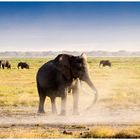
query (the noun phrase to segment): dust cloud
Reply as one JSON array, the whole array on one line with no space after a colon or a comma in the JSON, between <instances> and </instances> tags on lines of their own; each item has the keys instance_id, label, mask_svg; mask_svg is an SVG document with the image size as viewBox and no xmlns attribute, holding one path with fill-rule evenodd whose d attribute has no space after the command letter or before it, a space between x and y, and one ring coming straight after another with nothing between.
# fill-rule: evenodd
<instances>
[{"instance_id":1,"label":"dust cloud","mask_svg":"<svg viewBox=\"0 0 140 140\"><path fill-rule=\"evenodd\" d=\"M140 117L140 113L137 112L139 111L137 108L132 110L133 109L123 109L111 110L110 108L106 107L104 102L100 101L103 99L107 99L105 98L110 96L109 95L111 89L109 84L104 84L104 88L99 90L98 91L99 94L98 99L94 106L88 110L85 109L92 103L92 102L94 98L94 94L92 90L91 89L87 87L87 85L82 83L82 88L80 89L79 106L79 115L73 115L73 98L71 94L68 94L67 101L67 112L66 116L61 116L59 115L61 106L60 107L61 102L59 97L56 100L57 105L58 115L53 115L51 112L51 105L50 103L46 105L45 104L45 109L46 113L44 114L39 114L35 112L37 112L37 108L33 107L27 108L21 108L21 110L26 110L22 113L21 113L19 108L15 114L4 116L0 116L0 125L5 124L3 125L10 124L15 124L13 125L20 124L30 125L33 124L40 124L61 125L79 125L106 124L116 124L120 123L121 124L134 123L138 123L138 121ZM113 82L114 78L110 84L115 85L115 81L113 84ZM17 109L13 108L14 112Z\"/></svg>"},{"instance_id":2,"label":"dust cloud","mask_svg":"<svg viewBox=\"0 0 140 140\"><path fill-rule=\"evenodd\" d=\"M1 108L0 113L0 124L2 125L15 124L13 125L20 124L26 124L24 125L33 124L48 124L61 125L65 124L68 125L77 124L84 125L88 124L92 125L97 124L121 124L140 123L140 119L139 121L140 115L140 110L139 106L135 106L131 107L130 102L127 107L121 106L123 107L118 107L119 103L121 104L123 103L119 100L116 101L112 96L113 93L117 93L124 90L125 88L125 92L129 92L129 86L125 83L129 82L125 80L127 76L128 76L126 72L120 73L115 69L113 73L110 69L103 73L105 74L100 76L102 78L95 78L95 80L94 81L94 76L90 75L93 77L93 82L98 91L98 97L97 101L93 106L92 108L88 110L86 109L92 102L94 98L94 94L92 90L88 87L88 85L83 82L82 83L82 87L80 87L79 104L79 115L73 115L73 99L72 94L69 93L67 99L67 112L66 116L61 116L59 115L61 106L61 102L60 98L57 98L56 101L57 105L58 115L53 115L51 112L51 104L50 102L46 104L45 105L45 109L46 113L44 114L38 114L37 111L37 106L35 107L20 107L22 108L16 107L9 107L8 110L10 110L9 115L8 113L4 114L4 109L6 108ZM130 86L133 81L130 80ZM107 77L104 76L107 72ZM115 102L117 102L117 104L115 107Z\"/></svg>"}]
</instances>

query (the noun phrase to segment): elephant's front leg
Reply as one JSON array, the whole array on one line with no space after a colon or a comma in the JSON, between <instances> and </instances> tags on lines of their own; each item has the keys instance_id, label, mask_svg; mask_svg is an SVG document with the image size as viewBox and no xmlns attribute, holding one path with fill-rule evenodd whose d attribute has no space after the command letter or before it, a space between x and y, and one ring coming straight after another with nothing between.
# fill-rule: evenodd
<instances>
[{"instance_id":1,"label":"elephant's front leg","mask_svg":"<svg viewBox=\"0 0 140 140\"><path fill-rule=\"evenodd\" d=\"M52 97L51 100L52 108L52 112L53 114L57 114L57 110L56 106L55 97Z\"/></svg>"},{"instance_id":2,"label":"elephant's front leg","mask_svg":"<svg viewBox=\"0 0 140 140\"><path fill-rule=\"evenodd\" d=\"M73 114L75 115L79 115L78 108L79 98L80 84L80 80L78 79L76 79L75 83L72 89L73 99Z\"/></svg>"},{"instance_id":3,"label":"elephant's front leg","mask_svg":"<svg viewBox=\"0 0 140 140\"><path fill-rule=\"evenodd\" d=\"M3 70L5 66L3 64L2 66Z\"/></svg>"},{"instance_id":4,"label":"elephant's front leg","mask_svg":"<svg viewBox=\"0 0 140 140\"><path fill-rule=\"evenodd\" d=\"M66 115L66 103L67 93L65 93L64 96L61 97L61 111L60 115Z\"/></svg>"}]
</instances>

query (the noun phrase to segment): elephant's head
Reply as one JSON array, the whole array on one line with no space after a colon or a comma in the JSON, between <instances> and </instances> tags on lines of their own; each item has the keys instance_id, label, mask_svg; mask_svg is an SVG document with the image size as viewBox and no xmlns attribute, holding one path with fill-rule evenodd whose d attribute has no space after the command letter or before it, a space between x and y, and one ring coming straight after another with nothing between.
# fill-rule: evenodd
<instances>
[{"instance_id":1,"label":"elephant's head","mask_svg":"<svg viewBox=\"0 0 140 140\"><path fill-rule=\"evenodd\" d=\"M78 78L83 81L87 83L92 90L94 91L95 95L94 101L93 102L91 106L94 104L97 99L97 91L90 77L88 67L87 58L85 54L84 53L80 56L64 55L62 54L58 56L60 57L56 59L58 60L62 71L66 79L67 78L69 80L74 78L74 79Z\"/></svg>"},{"instance_id":2,"label":"elephant's head","mask_svg":"<svg viewBox=\"0 0 140 140\"><path fill-rule=\"evenodd\" d=\"M83 53L82 55L74 58L70 58L73 60L71 60L71 64L72 70L71 70L74 77L77 78L78 78L83 81L87 83L92 90L94 91L95 95L95 96L94 100L92 104L89 108L96 102L97 98L97 94L98 94L96 89L90 77L89 71L88 68L87 58L85 54Z\"/></svg>"}]
</instances>

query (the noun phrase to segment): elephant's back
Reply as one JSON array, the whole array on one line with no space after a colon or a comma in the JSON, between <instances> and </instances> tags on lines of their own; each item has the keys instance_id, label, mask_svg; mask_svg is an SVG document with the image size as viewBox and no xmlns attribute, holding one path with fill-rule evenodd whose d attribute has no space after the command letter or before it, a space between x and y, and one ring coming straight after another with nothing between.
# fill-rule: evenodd
<instances>
[{"instance_id":1,"label":"elephant's back","mask_svg":"<svg viewBox=\"0 0 140 140\"><path fill-rule=\"evenodd\" d=\"M48 73L52 72L55 68L54 63L53 65L53 61L50 61L44 64L39 68L37 73L37 77L40 76L38 77L48 75Z\"/></svg>"},{"instance_id":2,"label":"elephant's back","mask_svg":"<svg viewBox=\"0 0 140 140\"><path fill-rule=\"evenodd\" d=\"M60 74L57 68L53 62L54 61L50 61L46 63L40 67L37 73L37 74L36 78L38 83L41 87L48 88L53 88L53 89L57 87L56 82L57 84L57 76L60 75Z\"/></svg>"},{"instance_id":3,"label":"elephant's back","mask_svg":"<svg viewBox=\"0 0 140 140\"><path fill-rule=\"evenodd\" d=\"M21 64L25 67L27 67L29 65L25 62L24 62Z\"/></svg>"}]
</instances>

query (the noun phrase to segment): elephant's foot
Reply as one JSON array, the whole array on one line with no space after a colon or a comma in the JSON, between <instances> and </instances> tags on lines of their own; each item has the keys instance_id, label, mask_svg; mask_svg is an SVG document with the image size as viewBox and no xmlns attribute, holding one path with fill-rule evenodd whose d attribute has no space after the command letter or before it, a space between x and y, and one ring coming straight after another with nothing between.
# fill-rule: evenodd
<instances>
[{"instance_id":1,"label":"elephant's foot","mask_svg":"<svg viewBox=\"0 0 140 140\"><path fill-rule=\"evenodd\" d=\"M64 111L60 111L62 112L58 115L62 116L65 116L66 115L66 111L62 110Z\"/></svg>"},{"instance_id":2,"label":"elephant's foot","mask_svg":"<svg viewBox=\"0 0 140 140\"><path fill-rule=\"evenodd\" d=\"M45 113L45 111L44 110L40 110L39 108L38 113Z\"/></svg>"},{"instance_id":3,"label":"elephant's foot","mask_svg":"<svg viewBox=\"0 0 140 140\"><path fill-rule=\"evenodd\" d=\"M77 111L75 111L74 110L73 115L79 115L81 114Z\"/></svg>"},{"instance_id":4,"label":"elephant's foot","mask_svg":"<svg viewBox=\"0 0 140 140\"><path fill-rule=\"evenodd\" d=\"M52 111L53 116L54 115L57 115L57 111Z\"/></svg>"}]
</instances>

